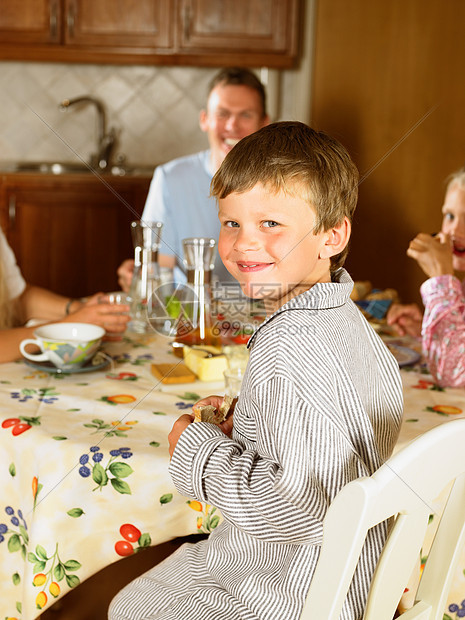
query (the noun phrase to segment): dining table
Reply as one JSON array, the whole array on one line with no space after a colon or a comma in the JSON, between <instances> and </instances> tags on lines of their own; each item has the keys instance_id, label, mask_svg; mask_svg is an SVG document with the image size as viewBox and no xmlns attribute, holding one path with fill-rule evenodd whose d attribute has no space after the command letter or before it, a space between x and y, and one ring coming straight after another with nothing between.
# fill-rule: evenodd
<instances>
[{"instance_id":1,"label":"dining table","mask_svg":"<svg viewBox=\"0 0 465 620\"><path fill-rule=\"evenodd\" d=\"M69 591L105 567L126 557L178 537L211 532L223 518L215 507L179 494L169 476L168 434L178 416L189 411L199 398L224 392L223 380L167 384L154 374L152 364L181 362L175 355L169 339L154 333L142 334L127 332L119 341L103 342L103 352L79 372L65 373L23 359L0 365L0 466L2 487L0 505L0 619L33 620ZM418 342L391 338L387 344L399 359L404 392L405 409L396 450L431 428L465 415L465 389L443 389L435 384L421 360ZM444 620L465 617L465 558L463 554L448 601ZM438 517L435 513L431 519L431 532Z\"/></svg>"}]
</instances>

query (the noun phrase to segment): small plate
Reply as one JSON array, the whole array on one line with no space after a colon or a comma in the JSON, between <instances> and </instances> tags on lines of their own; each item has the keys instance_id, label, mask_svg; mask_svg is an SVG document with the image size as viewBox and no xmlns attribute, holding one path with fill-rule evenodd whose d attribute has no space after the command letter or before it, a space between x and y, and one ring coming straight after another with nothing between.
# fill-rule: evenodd
<instances>
[{"instance_id":1,"label":"small plate","mask_svg":"<svg viewBox=\"0 0 465 620\"><path fill-rule=\"evenodd\" d=\"M419 353L410 348L390 343L386 343L389 349L396 359L398 363L400 368L416 364L420 360L421 356Z\"/></svg>"},{"instance_id":2,"label":"small plate","mask_svg":"<svg viewBox=\"0 0 465 620\"><path fill-rule=\"evenodd\" d=\"M22 358L25 364L37 370L53 374L68 374L85 373L94 372L106 368L110 363L109 359L102 358L99 356L102 360L97 363L92 364L93 359L82 367L74 369L69 369L63 370L56 367L49 361L43 362L35 362Z\"/></svg>"}]
</instances>

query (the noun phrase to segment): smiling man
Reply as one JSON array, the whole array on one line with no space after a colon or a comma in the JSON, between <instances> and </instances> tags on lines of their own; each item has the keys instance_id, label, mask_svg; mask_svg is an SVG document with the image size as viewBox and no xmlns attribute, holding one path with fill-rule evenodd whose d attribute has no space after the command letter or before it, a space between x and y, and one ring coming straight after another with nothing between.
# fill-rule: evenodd
<instances>
[{"instance_id":1,"label":"smiling man","mask_svg":"<svg viewBox=\"0 0 465 620\"><path fill-rule=\"evenodd\" d=\"M220 228L215 199L210 197L210 184L213 176L230 150L242 139L269 123L266 107L266 93L263 85L252 71L242 68L224 68L210 81L206 108L200 112L200 127L207 135L210 149L201 152L173 160L155 170L142 217L144 221L163 221L162 242L159 258L161 267L182 268L182 239L189 237L211 237L217 240ZM121 265L118 271L120 285L125 290L129 289L134 261L128 260ZM230 281L231 277L218 258L213 272L220 281Z\"/></svg>"}]
</instances>

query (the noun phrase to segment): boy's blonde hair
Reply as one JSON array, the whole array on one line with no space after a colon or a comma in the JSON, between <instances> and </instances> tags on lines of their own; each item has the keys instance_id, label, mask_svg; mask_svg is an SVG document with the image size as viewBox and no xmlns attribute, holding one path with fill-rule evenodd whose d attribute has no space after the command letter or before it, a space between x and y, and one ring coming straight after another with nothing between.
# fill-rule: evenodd
<instances>
[{"instance_id":1,"label":"boy's blonde hair","mask_svg":"<svg viewBox=\"0 0 465 620\"><path fill-rule=\"evenodd\" d=\"M316 223L313 233L317 234L341 224L346 216L351 223L356 206L358 193L358 171L346 149L336 140L322 132L317 132L301 122L286 121L273 123L242 139L228 154L213 178L211 185L211 195L220 200L232 193L242 193L250 190L258 183L277 193L281 191L303 199L316 211ZM342 266L348 251L348 246L341 253L331 258L331 272Z\"/></svg>"}]
</instances>

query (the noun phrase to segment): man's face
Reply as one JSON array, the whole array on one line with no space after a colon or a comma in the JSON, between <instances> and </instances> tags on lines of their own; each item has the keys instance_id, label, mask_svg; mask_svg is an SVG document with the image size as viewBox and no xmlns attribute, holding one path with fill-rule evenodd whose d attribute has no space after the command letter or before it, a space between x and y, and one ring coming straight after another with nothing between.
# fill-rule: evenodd
<instances>
[{"instance_id":1,"label":"man's face","mask_svg":"<svg viewBox=\"0 0 465 620\"><path fill-rule=\"evenodd\" d=\"M240 85L229 85L219 84L211 91L207 104L207 110L202 110L200 117L200 125L202 130L207 133L212 155L212 163L216 172L228 153L239 140L256 131L268 123L268 117L263 115L262 105L258 92L248 86Z\"/></svg>"}]
</instances>

